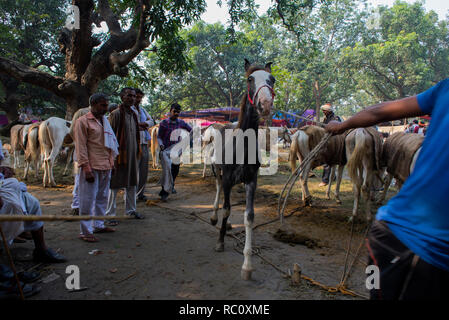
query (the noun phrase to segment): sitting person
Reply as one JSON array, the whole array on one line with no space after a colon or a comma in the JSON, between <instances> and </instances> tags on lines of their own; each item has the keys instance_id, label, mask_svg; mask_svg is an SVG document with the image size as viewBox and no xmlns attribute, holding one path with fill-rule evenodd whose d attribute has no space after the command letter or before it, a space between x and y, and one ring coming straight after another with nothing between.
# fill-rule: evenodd
<instances>
[{"instance_id":1,"label":"sitting person","mask_svg":"<svg viewBox=\"0 0 449 320\"><path fill-rule=\"evenodd\" d=\"M14 173L13 169L6 167L0 167L0 214L14 214L37 215L42 215L39 201L27 191L25 184L12 177ZM62 255L47 247L44 238L44 233L43 222L39 221L25 221L23 222L5 222L1 223L2 230L4 231L7 241L11 244L15 237L25 231L30 231L35 244L35 248L33 252L33 260L37 262L50 263L56 263L65 262L66 260Z\"/></svg>"}]
</instances>

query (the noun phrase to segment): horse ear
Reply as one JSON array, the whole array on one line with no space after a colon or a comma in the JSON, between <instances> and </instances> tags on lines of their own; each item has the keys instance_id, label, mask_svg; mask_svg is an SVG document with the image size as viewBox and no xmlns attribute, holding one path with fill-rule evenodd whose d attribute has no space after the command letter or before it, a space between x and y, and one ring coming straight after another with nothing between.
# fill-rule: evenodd
<instances>
[{"instance_id":1,"label":"horse ear","mask_svg":"<svg viewBox=\"0 0 449 320\"><path fill-rule=\"evenodd\" d=\"M271 72L271 68L272 62L270 62L266 64L265 67L265 71L269 72L270 74Z\"/></svg>"},{"instance_id":2,"label":"horse ear","mask_svg":"<svg viewBox=\"0 0 449 320\"><path fill-rule=\"evenodd\" d=\"M247 71L251 65L251 64L245 57L244 61L245 59L245 71Z\"/></svg>"}]
</instances>

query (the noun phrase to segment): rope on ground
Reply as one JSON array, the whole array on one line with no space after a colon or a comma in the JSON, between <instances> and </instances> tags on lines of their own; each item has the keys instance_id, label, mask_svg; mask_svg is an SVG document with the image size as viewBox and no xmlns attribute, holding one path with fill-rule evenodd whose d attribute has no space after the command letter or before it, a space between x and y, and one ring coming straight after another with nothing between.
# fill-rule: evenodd
<instances>
[{"instance_id":1,"label":"rope on ground","mask_svg":"<svg viewBox=\"0 0 449 320\"><path fill-rule=\"evenodd\" d=\"M357 296L367 299L369 298L364 295L348 289L340 285L335 287L327 286L311 278L301 274L301 278L331 293L335 293L339 292L346 295ZM161 208L181 213L185 215L193 216L218 230L221 229L217 226L212 226L209 221L200 216L199 213L193 211L188 213L179 209L173 208L166 206L161 205L158 203L153 203L151 204ZM287 277L291 277L290 275L268 259L263 256L260 252L260 247L253 247L252 254L256 255L262 260ZM244 230L237 234L233 234L227 233L226 236L234 238L237 242L237 245L244 246L244 240L237 236L243 234ZM295 209L285 217L289 217L299 209ZM233 249L243 255L243 252L236 249L235 245ZM256 227L263 225L268 224L268 222L257 226ZM269 222L270 223L277 221L277 219Z\"/></svg>"}]
</instances>

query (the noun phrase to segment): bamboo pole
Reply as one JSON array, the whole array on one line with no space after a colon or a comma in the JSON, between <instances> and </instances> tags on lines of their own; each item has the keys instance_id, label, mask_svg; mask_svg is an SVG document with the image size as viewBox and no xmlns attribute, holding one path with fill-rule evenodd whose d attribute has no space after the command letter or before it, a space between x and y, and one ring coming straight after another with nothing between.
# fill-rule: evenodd
<instances>
[{"instance_id":1,"label":"bamboo pole","mask_svg":"<svg viewBox=\"0 0 449 320\"><path fill-rule=\"evenodd\" d=\"M9 260L11 268L14 274L15 280L18 287L21 300L25 300L25 299L18 275L12 258L6 238L0 225L0 232L3 244Z\"/></svg>"},{"instance_id":2,"label":"bamboo pole","mask_svg":"<svg viewBox=\"0 0 449 320\"><path fill-rule=\"evenodd\" d=\"M72 216L50 215L35 216L15 215L0 215L0 222L23 221L73 221L96 220L125 220L134 219L133 217L123 216Z\"/></svg>"},{"instance_id":3,"label":"bamboo pole","mask_svg":"<svg viewBox=\"0 0 449 320\"><path fill-rule=\"evenodd\" d=\"M314 122L315 124L319 126L323 127L327 124L325 124L321 122L316 121L310 118L308 118L297 115L296 114L281 110L274 110L277 112L282 112L282 113L290 115L297 118L305 120Z\"/></svg>"}]
</instances>

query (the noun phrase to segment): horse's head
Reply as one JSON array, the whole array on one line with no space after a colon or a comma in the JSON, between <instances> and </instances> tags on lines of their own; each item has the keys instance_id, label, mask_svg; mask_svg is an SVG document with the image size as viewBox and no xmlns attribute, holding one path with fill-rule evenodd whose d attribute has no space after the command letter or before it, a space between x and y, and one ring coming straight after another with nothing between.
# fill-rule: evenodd
<instances>
[{"instance_id":1,"label":"horse's head","mask_svg":"<svg viewBox=\"0 0 449 320\"><path fill-rule=\"evenodd\" d=\"M252 65L246 58L245 61L245 68L247 79L247 97L250 104L256 108L260 116L265 117L269 116L271 113L275 94L274 89L275 79L271 73L271 62L266 64L265 67Z\"/></svg>"}]
</instances>

